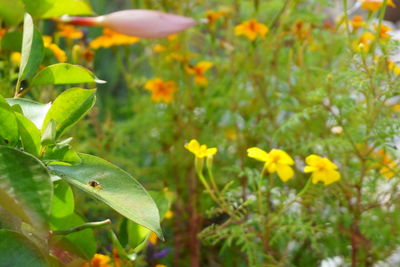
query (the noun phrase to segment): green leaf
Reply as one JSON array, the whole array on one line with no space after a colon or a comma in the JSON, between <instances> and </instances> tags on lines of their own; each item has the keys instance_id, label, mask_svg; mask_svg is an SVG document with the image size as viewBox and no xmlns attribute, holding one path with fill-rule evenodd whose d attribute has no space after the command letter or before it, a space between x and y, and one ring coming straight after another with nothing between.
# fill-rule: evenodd
<instances>
[{"instance_id":1,"label":"green leaf","mask_svg":"<svg viewBox=\"0 0 400 267\"><path fill-rule=\"evenodd\" d=\"M39 66L44 56L44 50L42 37L40 33L35 28L33 24L32 18L29 14L25 14L24 22L24 26L22 48L22 54L18 80L21 81L32 76L36 70Z\"/></svg>"},{"instance_id":2,"label":"green leaf","mask_svg":"<svg viewBox=\"0 0 400 267\"><path fill-rule=\"evenodd\" d=\"M72 164L80 164L81 160L77 153L68 146L66 146L59 148L57 145L53 147L49 147L46 151L45 155L44 155L42 160L46 162L58 161L65 162Z\"/></svg>"},{"instance_id":3,"label":"green leaf","mask_svg":"<svg viewBox=\"0 0 400 267\"><path fill-rule=\"evenodd\" d=\"M11 146L15 146L17 143L19 138L18 125L17 120L15 114L12 110L11 107L6 104L0 103L0 144L7 144ZM7 140L6 142L3 140Z\"/></svg>"},{"instance_id":4,"label":"green leaf","mask_svg":"<svg viewBox=\"0 0 400 267\"><path fill-rule=\"evenodd\" d=\"M0 232L0 260L1 258L0 266L25 267L27 266L32 267L45 267L49 265L46 262L39 249L24 236L16 232L1 229Z\"/></svg>"},{"instance_id":5,"label":"green leaf","mask_svg":"<svg viewBox=\"0 0 400 267\"><path fill-rule=\"evenodd\" d=\"M39 156L40 145L41 135L40 131L30 120L19 113L15 113L17 119L19 132L23 147L25 151L35 156Z\"/></svg>"},{"instance_id":6,"label":"green leaf","mask_svg":"<svg viewBox=\"0 0 400 267\"><path fill-rule=\"evenodd\" d=\"M135 250L135 252L139 252L145 247L150 236L152 232L148 229L132 221L128 221L127 224L127 229L129 246Z\"/></svg>"},{"instance_id":7,"label":"green leaf","mask_svg":"<svg viewBox=\"0 0 400 267\"><path fill-rule=\"evenodd\" d=\"M96 240L92 229L87 229L72 233L62 236L56 236L51 240L52 246L56 246L65 250L74 252L78 256L88 260L92 258L96 251ZM51 226L51 230L63 230L75 227L84 224L85 222L80 216L75 213L73 213L63 217L52 217L50 221Z\"/></svg>"},{"instance_id":8,"label":"green leaf","mask_svg":"<svg viewBox=\"0 0 400 267\"><path fill-rule=\"evenodd\" d=\"M72 190L69 185L69 184L61 180L57 181L54 185L54 194L52 206L51 216L57 218L59 218L64 217L73 213L74 211L74 198Z\"/></svg>"},{"instance_id":9,"label":"green leaf","mask_svg":"<svg viewBox=\"0 0 400 267\"><path fill-rule=\"evenodd\" d=\"M79 154L82 160L81 165L72 166L52 165L48 166L53 172L98 200L102 201L121 214L156 233L163 240L162 233L160 226L160 219L158 210L153 200L143 187L131 176L127 173L114 165L104 160L97 157L85 154ZM98 186L92 186L94 182L98 183Z\"/></svg>"},{"instance_id":10,"label":"green leaf","mask_svg":"<svg viewBox=\"0 0 400 267\"><path fill-rule=\"evenodd\" d=\"M53 192L53 188L49 173L44 165L40 161L29 154L10 147L0 146L0 205L26 222L39 228L46 228L48 219L50 215Z\"/></svg>"},{"instance_id":11,"label":"green leaf","mask_svg":"<svg viewBox=\"0 0 400 267\"><path fill-rule=\"evenodd\" d=\"M70 84L93 83L105 83L105 81L100 80L96 78L94 74L89 70L81 66L65 63L60 63L58 64L51 65L45 68L35 75L30 84L32 86L47 85Z\"/></svg>"},{"instance_id":12,"label":"green leaf","mask_svg":"<svg viewBox=\"0 0 400 267\"><path fill-rule=\"evenodd\" d=\"M72 88L65 91L57 97L48 112L44 120L42 128L42 132L47 126L50 121L54 120L56 124L56 138L60 137L65 130L69 127L73 125L83 117L90 109L94 105L95 101L95 94L96 90L94 89L91 90L78 88Z\"/></svg>"},{"instance_id":13,"label":"green leaf","mask_svg":"<svg viewBox=\"0 0 400 267\"><path fill-rule=\"evenodd\" d=\"M41 139L41 144L45 146L47 145L54 144L56 139L56 123L53 119L47 124L46 128L44 128Z\"/></svg>"},{"instance_id":14,"label":"green leaf","mask_svg":"<svg viewBox=\"0 0 400 267\"><path fill-rule=\"evenodd\" d=\"M12 98L7 98L6 100L10 105L14 105L18 104L22 109L24 116L26 117L33 122L38 129L41 130L42 124L43 126L44 119L51 106L51 103L45 104L38 103L28 99L20 98L16 99Z\"/></svg>"},{"instance_id":15,"label":"green leaf","mask_svg":"<svg viewBox=\"0 0 400 267\"><path fill-rule=\"evenodd\" d=\"M0 0L0 7L1 5L0 12L0 18L4 21L9 25L12 26L16 26L23 20L25 11L24 8L24 4L19 0L15 0L11 1L7 0Z\"/></svg>"},{"instance_id":16,"label":"green leaf","mask_svg":"<svg viewBox=\"0 0 400 267\"><path fill-rule=\"evenodd\" d=\"M45 18L58 17L64 15L90 15L94 13L88 1L82 0L34 0L36 1L28 0L24 0L26 7L27 11L35 17Z\"/></svg>"}]
</instances>

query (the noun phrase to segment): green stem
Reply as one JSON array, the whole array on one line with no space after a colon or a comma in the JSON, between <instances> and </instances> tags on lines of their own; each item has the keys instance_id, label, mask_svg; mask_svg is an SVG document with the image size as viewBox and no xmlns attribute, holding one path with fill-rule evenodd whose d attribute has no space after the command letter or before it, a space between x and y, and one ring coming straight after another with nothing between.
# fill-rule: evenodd
<instances>
[{"instance_id":1,"label":"green stem","mask_svg":"<svg viewBox=\"0 0 400 267\"><path fill-rule=\"evenodd\" d=\"M80 225L69 229L61 230L57 230L52 232L52 235L67 235L71 233L78 232L87 229L92 229L101 227L112 223L110 219L105 219L107 220L96 222L91 222Z\"/></svg>"}]
</instances>

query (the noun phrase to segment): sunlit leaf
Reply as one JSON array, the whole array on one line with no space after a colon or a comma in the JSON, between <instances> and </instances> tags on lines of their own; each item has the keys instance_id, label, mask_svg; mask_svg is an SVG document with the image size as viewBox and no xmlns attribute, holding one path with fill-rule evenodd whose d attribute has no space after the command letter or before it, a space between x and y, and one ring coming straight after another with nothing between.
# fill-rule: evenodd
<instances>
[{"instance_id":1,"label":"sunlit leaf","mask_svg":"<svg viewBox=\"0 0 400 267\"><path fill-rule=\"evenodd\" d=\"M114 165L104 160L97 157L85 154L79 154L82 160L80 165L73 166L49 165L49 168L56 174L95 198L107 204L121 214L156 233L161 238L163 238L160 226L160 219L158 210L153 200L143 187L130 175Z\"/></svg>"},{"instance_id":2,"label":"sunlit leaf","mask_svg":"<svg viewBox=\"0 0 400 267\"><path fill-rule=\"evenodd\" d=\"M29 14L25 14L24 23L23 39L22 48L22 54L18 80L22 81L27 78L31 77L39 66L43 58L44 54L44 50L42 37L40 33L35 28L33 23L32 18Z\"/></svg>"},{"instance_id":3,"label":"sunlit leaf","mask_svg":"<svg viewBox=\"0 0 400 267\"><path fill-rule=\"evenodd\" d=\"M90 90L78 88L72 88L65 91L57 97L45 117L42 128L42 133L52 119L55 121L56 127L56 138L60 137L65 130L80 120L89 110L93 106L95 102L95 89Z\"/></svg>"},{"instance_id":4,"label":"sunlit leaf","mask_svg":"<svg viewBox=\"0 0 400 267\"><path fill-rule=\"evenodd\" d=\"M47 113L51 106L51 103L45 104L38 103L28 99L19 98L15 99L13 98L9 98L5 100L11 105L15 105L18 104L22 109L24 116L31 120L39 130L40 130L43 124L44 119Z\"/></svg>"},{"instance_id":5,"label":"sunlit leaf","mask_svg":"<svg viewBox=\"0 0 400 267\"><path fill-rule=\"evenodd\" d=\"M60 63L58 64L50 65L42 70L34 76L30 84L32 86L46 85L59 84L71 84L94 83L104 83L104 81L97 79L93 73L89 70L85 68L78 65L74 65L65 63Z\"/></svg>"},{"instance_id":6,"label":"sunlit leaf","mask_svg":"<svg viewBox=\"0 0 400 267\"><path fill-rule=\"evenodd\" d=\"M26 7L27 11L35 17L45 18L58 17L64 15L89 15L94 13L88 1L84 0L34 0L36 1L28 0L24 0Z\"/></svg>"}]
</instances>

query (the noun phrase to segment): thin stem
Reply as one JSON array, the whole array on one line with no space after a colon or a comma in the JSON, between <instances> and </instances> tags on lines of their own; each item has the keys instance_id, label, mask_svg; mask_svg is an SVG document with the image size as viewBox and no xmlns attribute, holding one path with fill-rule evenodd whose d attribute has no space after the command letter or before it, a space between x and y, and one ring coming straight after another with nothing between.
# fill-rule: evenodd
<instances>
[{"instance_id":1,"label":"thin stem","mask_svg":"<svg viewBox=\"0 0 400 267\"><path fill-rule=\"evenodd\" d=\"M105 219L107 220L96 222L91 222L80 225L69 229L61 230L57 230L52 232L52 235L67 235L71 233L78 232L87 229L92 229L101 227L112 223L110 219Z\"/></svg>"}]
</instances>

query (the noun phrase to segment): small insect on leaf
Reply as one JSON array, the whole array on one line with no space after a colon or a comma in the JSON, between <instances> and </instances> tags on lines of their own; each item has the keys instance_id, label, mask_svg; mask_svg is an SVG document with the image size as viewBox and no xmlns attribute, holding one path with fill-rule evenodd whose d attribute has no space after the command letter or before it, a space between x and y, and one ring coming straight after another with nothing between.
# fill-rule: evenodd
<instances>
[{"instance_id":1,"label":"small insect on leaf","mask_svg":"<svg viewBox=\"0 0 400 267\"><path fill-rule=\"evenodd\" d=\"M94 180L90 180L88 183L88 185L95 189L99 189L98 190L102 189L102 187L100 183L98 181Z\"/></svg>"}]
</instances>

